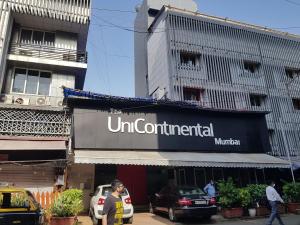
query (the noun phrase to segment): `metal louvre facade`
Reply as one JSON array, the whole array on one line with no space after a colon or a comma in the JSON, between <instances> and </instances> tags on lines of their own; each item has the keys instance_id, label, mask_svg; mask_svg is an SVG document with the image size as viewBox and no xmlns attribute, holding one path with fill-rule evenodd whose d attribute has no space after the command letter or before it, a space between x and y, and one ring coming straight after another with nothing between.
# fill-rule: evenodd
<instances>
[{"instance_id":1,"label":"metal louvre facade","mask_svg":"<svg viewBox=\"0 0 300 225\"><path fill-rule=\"evenodd\" d=\"M196 13L191 13L169 7L165 9L151 26L147 45L148 53L148 81L149 95L155 96L158 89L165 89L164 96L174 100L185 101L184 89L188 88L201 90L201 98L192 102L208 108L240 110L270 111L271 113L266 116L273 156L286 156L286 151L279 121L282 120L291 156L295 158L300 157L300 110L295 107L294 100L300 99L300 80L298 76L300 67L300 38L295 36L259 27ZM196 56L195 62L183 63L182 54ZM286 74L290 68L297 73L294 80ZM262 100L258 105L252 100L256 96ZM247 63L256 66L254 70L247 68ZM155 59L159 56L164 57L158 63ZM167 45L167 55L164 49Z\"/></svg>"}]
</instances>

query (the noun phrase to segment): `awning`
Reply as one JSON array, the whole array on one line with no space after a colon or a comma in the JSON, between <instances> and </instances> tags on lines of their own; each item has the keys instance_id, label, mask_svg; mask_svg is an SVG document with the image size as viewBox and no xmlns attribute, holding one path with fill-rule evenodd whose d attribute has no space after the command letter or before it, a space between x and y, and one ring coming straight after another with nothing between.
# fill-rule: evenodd
<instances>
[{"instance_id":1,"label":"awning","mask_svg":"<svg viewBox=\"0 0 300 225\"><path fill-rule=\"evenodd\" d=\"M64 141L58 140L60 141L52 141L46 140L46 141L20 140L0 140L0 150L66 150L66 142Z\"/></svg>"},{"instance_id":2,"label":"awning","mask_svg":"<svg viewBox=\"0 0 300 225\"><path fill-rule=\"evenodd\" d=\"M201 167L214 167L237 168L291 168L287 161L264 154L250 154L228 153L202 153L180 152L168 152L146 151L121 151L79 150L75 150L75 163L96 164L106 164L129 165L165 166L172 166L176 167L178 166Z\"/></svg>"}]
</instances>

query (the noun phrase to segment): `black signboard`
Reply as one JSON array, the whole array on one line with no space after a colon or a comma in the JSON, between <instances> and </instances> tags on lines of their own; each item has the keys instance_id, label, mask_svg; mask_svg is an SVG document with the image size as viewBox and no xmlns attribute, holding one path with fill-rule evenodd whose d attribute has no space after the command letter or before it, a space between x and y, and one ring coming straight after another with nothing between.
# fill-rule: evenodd
<instances>
[{"instance_id":1,"label":"black signboard","mask_svg":"<svg viewBox=\"0 0 300 225\"><path fill-rule=\"evenodd\" d=\"M156 109L126 110L98 109L78 108L74 107L74 135L75 149L96 149L137 150L181 151L208 152L228 152L251 153L261 153L270 151L270 146L264 113L237 113L210 111L199 111Z\"/></svg>"}]
</instances>

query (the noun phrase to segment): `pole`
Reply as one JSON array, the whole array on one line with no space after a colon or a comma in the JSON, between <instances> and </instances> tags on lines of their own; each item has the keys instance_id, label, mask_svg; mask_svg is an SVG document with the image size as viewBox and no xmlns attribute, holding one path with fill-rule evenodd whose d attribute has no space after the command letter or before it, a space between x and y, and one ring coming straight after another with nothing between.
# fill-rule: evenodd
<instances>
[{"instance_id":1,"label":"pole","mask_svg":"<svg viewBox=\"0 0 300 225\"><path fill-rule=\"evenodd\" d=\"M290 168L292 176L293 182L295 185L294 171L293 173L292 163L289 151L287 142L286 137L285 131L283 130L282 119L280 116L279 121L281 130L283 138L285 148L287 156L288 156L288 159L290 164Z\"/></svg>"}]
</instances>

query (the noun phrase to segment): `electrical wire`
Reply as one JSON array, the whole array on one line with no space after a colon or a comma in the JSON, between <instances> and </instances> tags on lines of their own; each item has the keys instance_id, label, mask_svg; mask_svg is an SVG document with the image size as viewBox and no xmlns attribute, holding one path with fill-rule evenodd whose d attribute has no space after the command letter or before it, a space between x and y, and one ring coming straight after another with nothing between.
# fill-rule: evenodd
<instances>
[{"instance_id":1,"label":"electrical wire","mask_svg":"<svg viewBox=\"0 0 300 225\"><path fill-rule=\"evenodd\" d=\"M131 13L135 14L138 12L129 10L111 9L103 8L92 7L94 8L90 8L93 10L102 11L114 12L127 13Z\"/></svg>"},{"instance_id":2,"label":"electrical wire","mask_svg":"<svg viewBox=\"0 0 300 225\"><path fill-rule=\"evenodd\" d=\"M284 1L294 5L296 5L300 6L300 3L290 0L284 0Z\"/></svg>"}]
</instances>

